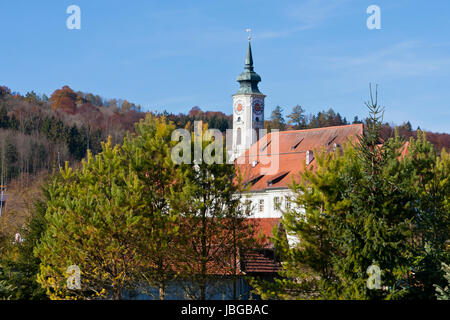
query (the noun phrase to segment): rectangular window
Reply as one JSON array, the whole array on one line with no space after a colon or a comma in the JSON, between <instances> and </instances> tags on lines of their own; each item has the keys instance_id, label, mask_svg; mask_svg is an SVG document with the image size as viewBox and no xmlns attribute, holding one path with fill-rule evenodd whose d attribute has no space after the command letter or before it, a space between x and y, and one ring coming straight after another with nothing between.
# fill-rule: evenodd
<instances>
[{"instance_id":1,"label":"rectangular window","mask_svg":"<svg viewBox=\"0 0 450 320\"><path fill-rule=\"evenodd\" d=\"M274 197L274 209L277 210L281 208L281 201L280 197Z\"/></svg>"},{"instance_id":2,"label":"rectangular window","mask_svg":"<svg viewBox=\"0 0 450 320\"><path fill-rule=\"evenodd\" d=\"M260 199L259 202L259 212L264 212L264 199Z\"/></svg>"},{"instance_id":3,"label":"rectangular window","mask_svg":"<svg viewBox=\"0 0 450 320\"><path fill-rule=\"evenodd\" d=\"M287 195L285 198L285 206L286 210L289 210L291 208L291 204L290 199Z\"/></svg>"},{"instance_id":4,"label":"rectangular window","mask_svg":"<svg viewBox=\"0 0 450 320\"><path fill-rule=\"evenodd\" d=\"M250 215L250 214L252 210L252 201L250 200L246 200L245 203L245 211L246 215Z\"/></svg>"}]
</instances>

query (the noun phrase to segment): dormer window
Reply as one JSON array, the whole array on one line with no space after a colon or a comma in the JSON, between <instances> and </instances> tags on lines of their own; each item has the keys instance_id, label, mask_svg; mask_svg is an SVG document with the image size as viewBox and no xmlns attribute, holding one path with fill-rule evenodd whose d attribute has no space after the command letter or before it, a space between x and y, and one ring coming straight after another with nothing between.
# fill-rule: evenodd
<instances>
[{"instance_id":1,"label":"dormer window","mask_svg":"<svg viewBox=\"0 0 450 320\"><path fill-rule=\"evenodd\" d=\"M264 146L260 148L260 151L264 151L269 145L271 142L272 141L268 141Z\"/></svg>"},{"instance_id":2,"label":"dormer window","mask_svg":"<svg viewBox=\"0 0 450 320\"><path fill-rule=\"evenodd\" d=\"M290 171L283 171L272 179L266 182L269 187L281 181L289 172Z\"/></svg>"},{"instance_id":3,"label":"dormer window","mask_svg":"<svg viewBox=\"0 0 450 320\"><path fill-rule=\"evenodd\" d=\"M298 146L304 139L305 138L301 138L297 143L292 146L291 147L291 151L294 151Z\"/></svg>"},{"instance_id":4,"label":"dormer window","mask_svg":"<svg viewBox=\"0 0 450 320\"><path fill-rule=\"evenodd\" d=\"M327 142L327 146L329 146L337 137L337 135L332 138Z\"/></svg>"},{"instance_id":5,"label":"dormer window","mask_svg":"<svg viewBox=\"0 0 450 320\"><path fill-rule=\"evenodd\" d=\"M311 150L307 150L306 155L306 164L307 166L312 162L314 158L313 151Z\"/></svg>"},{"instance_id":6,"label":"dormer window","mask_svg":"<svg viewBox=\"0 0 450 320\"><path fill-rule=\"evenodd\" d=\"M333 151L337 151L335 150L339 148L340 150L341 146L342 145L335 143L333 145Z\"/></svg>"},{"instance_id":7,"label":"dormer window","mask_svg":"<svg viewBox=\"0 0 450 320\"><path fill-rule=\"evenodd\" d=\"M256 184L259 180L261 180L262 176L263 177L265 176L261 174L244 183L245 188L246 187L250 185L252 185L252 186Z\"/></svg>"}]
</instances>

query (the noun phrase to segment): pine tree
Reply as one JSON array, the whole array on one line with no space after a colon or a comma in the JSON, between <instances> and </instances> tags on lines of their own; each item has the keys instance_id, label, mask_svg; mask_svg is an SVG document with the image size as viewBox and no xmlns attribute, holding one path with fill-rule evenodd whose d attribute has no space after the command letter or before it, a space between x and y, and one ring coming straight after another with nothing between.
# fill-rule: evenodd
<instances>
[{"instance_id":1,"label":"pine tree","mask_svg":"<svg viewBox=\"0 0 450 320\"><path fill-rule=\"evenodd\" d=\"M46 211L46 206L45 202L41 200L37 200L35 204L35 210L32 216L28 218L26 225L20 233L24 239L22 243L18 243L8 249L8 253L3 255L3 273L0 277L3 281L4 287L8 288L8 298L18 300L43 300L47 299L45 291L37 281L37 275L39 270L40 260L34 256L33 252L34 248L37 244L46 228L46 224L44 216ZM48 198L48 193L43 195Z\"/></svg>"},{"instance_id":2,"label":"pine tree","mask_svg":"<svg viewBox=\"0 0 450 320\"><path fill-rule=\"evenodd\" d=\"M417 213L413 226L414 236L412 240L413 250L411 261L413 275L410 280L411 292L411 298L418 299L435 299L434 285L445 286L444 272L441 268L441 262L450 261L450 253L448 247L450 228L450 155L443 149L439 156L432 144L426 138L425 133L419 131L416 139L410 139L407 158L411 179L410 185L415 197L414 207Z\"/></svg>"},{"instance_id":3,"label":"pine tree","mask_svg":"<svg viewBox=\"0 0 450 320\"><path fill-rule=\"evenodd\" d=\"M272 111L270 120L270 128L268 129L277 129L281 131L285 130L285 120L282 114L283 111L281 107L279 106L278 106Z\"/></svg>"},{"instance_id":4,"label":"pine tree","mask_svg":"<svg viewBox=\"0 0 450 320\"><path fill-rule=\"evenodd\" d=\"M281 257L283 267L282 278L270 284L255 280L257 292L265 298L273 297L282 299L305 298L334 299L394 299L404 297L408 291L407 279L410 271L412 224L416 216L416 211L412 204L415 200L414 193L411 189L411 168L401 155L404 143L397 136L382 143L380 137L382 110L378 104L377 97L371 95L370 101L366 104L370 112L365 134L350 146L344 146L341 152L326 155L318 153L316 168L301 173L301 183L292 185L294 208L284 213L282 222L288 236L282 233L277 233L274 239ZM380 271L381 286L378 290L367 285L369 278L368 271L378 267ZM288 238L295 239L296 243L289 243Z\"/></svg>"},{"instance_id":5,"label":"pine tree","mask_svg":"<svg viewBox=\"0 0 450 320\"><path fill-rule=\"evenodd\" d=\"M304 129L306 126L304 110L300 105L296 105L288 116L289 120L288 123L293 125L295 130L296 129Z\"/></svg>"},{"instance_id":6,"label":"pine tree","mask_svg":"<svg viewBox=\"0 0 450 320\"><path fill-rule=\"evenodd\" d=\"M94 158L90 152L85 160L83 160L81 169L73 170L67 165L61 172L61 176L51 183L48 190L51 199L47 202L46 222L48 226L34 252L41 261L38 281L51 299L80 298L103 298L120 299L126 287L132 280L141 263L141 255L136 245L140 236L138 226L142 218L145 207L142 201L142 188L136 174L128 169L119 146L113 148L110 140L103 144L103 151ZM67 287L68 267L74 265L81 271L81 290L72 290Z\"/></svg>"},{"instance_id":7,"label":"pine tree","mask_svg":"<svg viewBox=\"0 0 450 320\"><path fill-rule=\"evenodd\" d=\"M294 183L290 186L293 196L286 200L291 203L290 209L284 209L281 221L284 228L275 231L273 240L277 255L282 262L283 269L278 277L272 282L267 282L256 278L252 280L252 284L256 289L256 293L261 295L263 299L320 299L335 298L332 292L335 282L339 281L335 268L335 257L340 250L334 240L335 234L332 216L344 212L349 209L349 201L342 195L346 184L341 173L351 169L351 159L355 158L356 152L352 146L347 145L342 148L342 153L326 153L321 150L315 150L315 165L301 173L300 183Z\"/></svg>"},{"instance_id":8,"label":"pine tree","mask_svg":"<svg viewBox=\"0 0 450 320\"><path fill-rule=\"evenodd\" d=\"M367 122L365 134L361 137L355 146L356 154L353 165L355 169L359 167L359 172L349 172L345 175L346 183L343 195L350 203L350 207L339 215L334 215L333 226L341 256L336 262L337 274L340 280L335 289L336 296L349 299L362 299L397 298L406 293L401 283L408 271L408 240L411 234L410 224L414 217L414 211L409 204L412 200L407 170L404 170L404 162L399 160L403 142L398 138L391 139L381 144L380 133L384 109L378 105L377 91L374 98L371 90L370 99L366 104L370 114ZM369 289L367 285L368 269L372 264L381 270L381 282L384 290Z\"/></svg>"},{"instance_id":9,"label":"pine tree","mask_svg":"<svg viewBox=\"0 0 450 320\"><path fill-rule=\"evenodd\" d=\"M175 165L171 158L171 149L175 142L170 140L172 132L175 128L172 123L168 123L164 117L157 119L150 114L135 125L137 134L128 134L124 140L122 148L131 169L135 172L142 187L142 202L145 207L142 218L138 226L140 236L136 243L141 253L142 266L138 271L138 289L143 290L149 294L147 286L159 288L157 298L164 299L166 295L166 288L169 282L175 280L178 272L176 268L178 259L176 247L181 245L181 239L178 232L180 223L179 214L173 210L172 205L181 189L181 184L184 178L179 167Z\"/></svg>"},{"instance_id":10,"label":"pine tree","mask_svg":"<svg viewBox=\"0 0 450 320\"><path fill-rule=\"evenodd\" d=\"M9 126L9 119L6 108L5 106L2 106L0 110L0 128L2 128L7 129Z\"/></svg>"},{"instance_id":11,"label":"pine tree","mask_svg":"<svg viewBox=\"0 0 450 320\"><path fill-rule=\"evenodd\" d=\"M36 255L41 261L38 279L51 298L103 298L120 299L128 290L149 292L150 286L159 288L157 298L164 299L166 286L169 281L173 280L177 273L176 246L181 245L178 231L180 222L178 213L171 209L171 204L183 180L179 170L171 160L171 136L174 126L163 118L158 119L149 114L145 119L136 124L136 134L128 134L122 146L112 146L111 139L102 144L102 152L94 157L89 151L87 158L82 161L82 168L73 170L67 166L49 187L50 198L47 202L47 210L46 221L49 226L35 250ZM71 265L77 265L81 271L81 290L68 290L65 283L68 277L66 270Z\"/></svg>"}]
</instances>

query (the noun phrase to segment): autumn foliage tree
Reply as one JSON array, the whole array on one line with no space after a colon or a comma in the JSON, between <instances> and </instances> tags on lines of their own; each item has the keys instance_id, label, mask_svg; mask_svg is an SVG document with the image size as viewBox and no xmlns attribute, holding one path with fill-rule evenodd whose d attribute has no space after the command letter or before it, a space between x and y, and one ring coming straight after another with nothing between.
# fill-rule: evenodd
<instances>
[{"instance_id":1,"label":"autumn foliage tree","mask_svg":"<svg viewBox=\"0 0 450 320\"><path fill-rule=\"evenodd\" d=\"M68 86L63 86L62 88L54 91L49 100L53 103L53 110L62 110L70 114L74 114L76 111L76 106L77 94Z\"/></svg>"}]
</instances>

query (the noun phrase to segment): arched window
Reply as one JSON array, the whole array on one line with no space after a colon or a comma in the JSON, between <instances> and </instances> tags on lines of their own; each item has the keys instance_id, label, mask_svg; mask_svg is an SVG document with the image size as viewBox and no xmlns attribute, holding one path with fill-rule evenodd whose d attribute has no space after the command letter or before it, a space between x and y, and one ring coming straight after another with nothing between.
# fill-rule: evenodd
<instances>
[{"instance_id":1,"label":"arched window","mask_svg":"<svg viewBox=\"0 0 450 320\"><path fill-rule=\"evenodd\" d=\"M237 131L236 144L239 145L241 144L242 137L241 136L241 128L238 128Z\"/></svg>"}]
</instances>

